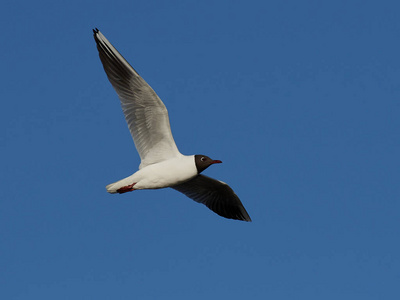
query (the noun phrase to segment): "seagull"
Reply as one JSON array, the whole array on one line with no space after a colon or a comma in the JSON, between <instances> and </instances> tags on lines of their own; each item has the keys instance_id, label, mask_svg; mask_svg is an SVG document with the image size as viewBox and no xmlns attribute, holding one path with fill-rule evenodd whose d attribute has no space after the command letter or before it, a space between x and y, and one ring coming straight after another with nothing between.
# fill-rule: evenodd
<instances>
[{"instance_id":1,"label":"seagull","mask_svg":"<svg viewBox=\"0 0 400 300\"><path fill-rule=\"evenodd\" d=\"M246 221L252 221L236 193L225 183L201 174L199 174L212 165L221 163L221 160L214 160L205 155L184 155L179 152L172 135L167 109L159 97L138 73L113 46L96 27L93 32L102 65L109 80L119 97L123 112L135 145L141 160L138 171L130 176L106 186L107 192L112 194L129 192L144 189L157 189L171 187L197 202L205 205L215 213L225 218Z\"/></svg>"}]
</instances>

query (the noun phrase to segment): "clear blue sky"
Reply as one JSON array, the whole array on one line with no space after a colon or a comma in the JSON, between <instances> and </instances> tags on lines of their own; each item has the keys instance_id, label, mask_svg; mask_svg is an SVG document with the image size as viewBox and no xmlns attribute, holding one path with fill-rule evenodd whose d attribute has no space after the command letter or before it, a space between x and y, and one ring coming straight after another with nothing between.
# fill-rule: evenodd
<instances>
[{"instance_id":1,"label":"clear blue sky","mask_svg":"<svg viewBox=\"0 0 400 300\"><path fill-rule=\"evenodd\" d=\"M400 162L400 4L396 1L84 1L7 1L0 10L1 46L0 176L0 299L37 299L319 299L400 299ZM224 162L207 170L205 174L229 183L240 197L253 220L249 223L223 219L174 190L138 191L121 195L107 195L105 185L134 173L140 162L122 114L118 99L102 68L91 30L97 26L156 91L169 110L173 134L180 150L185 154L203 153Z\"/></svg>"}]
</instances>

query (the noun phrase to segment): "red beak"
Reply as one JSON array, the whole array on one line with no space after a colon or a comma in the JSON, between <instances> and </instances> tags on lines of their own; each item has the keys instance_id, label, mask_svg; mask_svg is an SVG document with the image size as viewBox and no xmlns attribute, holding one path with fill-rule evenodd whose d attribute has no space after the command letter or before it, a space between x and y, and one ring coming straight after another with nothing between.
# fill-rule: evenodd
<instances>
[{"instance_id":1,"label":"red beak","mask_svg":"<svg viewBox=\"0 0 400 300\"><path fill-rule=\"evenodd\" d=\"M218 160L214 160L213 159L212 164L218 163L222 163L222 161Z\"/></svg>"}]
</instances>

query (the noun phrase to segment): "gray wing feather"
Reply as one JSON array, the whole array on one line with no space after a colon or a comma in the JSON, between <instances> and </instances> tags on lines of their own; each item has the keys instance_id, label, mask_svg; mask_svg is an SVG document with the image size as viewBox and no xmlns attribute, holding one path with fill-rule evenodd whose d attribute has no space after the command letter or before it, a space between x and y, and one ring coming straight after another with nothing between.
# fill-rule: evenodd
<instances>
[{"instance_id":1,"label":"gray wing feather","mask_svg":"<svg viewBox=\"0 0 400 300\"><path fill-rule=\"evenodd\" d=\"M203 175L199 175L194 178L184 183L171 187L174 189L184 194L188 197L199 203L206 205L210 209L219 215L226 218L247 221L251 221L251 219L241 202L239 198L229 186L225 183Z\"/></svg>"},{"instance_id":2,"label":"gray wing feather","mask_svg":"<svg viewBox=\"0 0 400 300\"><path fill-rule=\"evenodd\" d=\"M154 91L145 81L111 44L97 28L94 32L94 37L102 64L109 80L116 91L119 97L124 115L137 150L141 159L141 163L140 168L155 163L180 155L172 135L167 109L161 100Z\"/></svg>"}]
</instances>

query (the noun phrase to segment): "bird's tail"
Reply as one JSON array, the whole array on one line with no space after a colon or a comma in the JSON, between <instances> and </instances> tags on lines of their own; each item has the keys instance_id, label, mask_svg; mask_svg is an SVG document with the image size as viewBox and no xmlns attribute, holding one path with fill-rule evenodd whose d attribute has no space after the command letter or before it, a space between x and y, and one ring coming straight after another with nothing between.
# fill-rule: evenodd
<instances>
[{"instance_id":1,"label":"bird's tail","mask_svg":"<svg viewBox=\"0 0 400 300\"><path fill-rule=\"evenodd\" d=\"M130 176L116 182L110 184L106 186L106 188L107 192L113 194L118 193L122 193L119 191L124 188L131 185L135 182L133 176L133 175Z\"/></svg>"},{"instance_id":2,"label":"bird's tail","mask_svg":"<svg viewBox=\"0 0 400 300\"><path fill-rule=\"evenodd\" d=\"M117 182L113 182L115 183L108 184L106 187L107 192L113 194L117 193L117 189L119 189L115 187Z\"/></svg>"}]
</instances>

